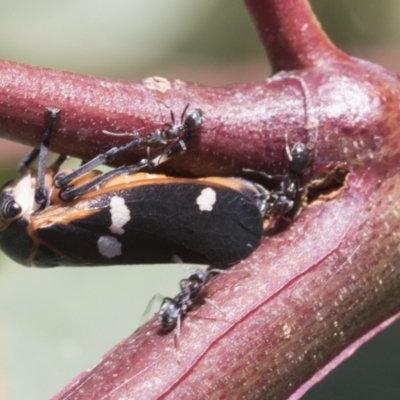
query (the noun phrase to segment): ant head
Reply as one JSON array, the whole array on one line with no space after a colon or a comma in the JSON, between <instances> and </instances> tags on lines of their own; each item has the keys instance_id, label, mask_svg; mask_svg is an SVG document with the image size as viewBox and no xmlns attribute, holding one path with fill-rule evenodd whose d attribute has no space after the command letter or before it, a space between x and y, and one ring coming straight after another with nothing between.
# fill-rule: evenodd
<instances>
[{"instance_id":1,"label":"ant head","mask_svg":"<svg viewBox=\"0 0 400 400\"><path fill-rule=\"evenodd\" d=\"M297 142L293 147L290 153L291 157L290 166L290 171L296 173L302 173L308 165L309 163L309 152L305 144L301 143L302 142Z\"/></svg>"},{"instance_id":2,"label":"ant head","mask_svg":"<svg viewBox=\"0 0 400 400\"><path fill-rule=\"evenodd\" d=\"M268 200L268 207L266 211L266 215L269 216L276 216L280 215L282 216L286 214L291 211L294 205L294 201L293 200L288 198L287 196L274 193L273 193Z\"/></svg>"},{"instance_id":3,"label":"ant head","mask_svg":"<svg viewBox=\"0 0 400 400\"><path fill-rule=\"evenodd\" d=\"M193 130L197 129L201 127L204 121L203 115L203 111L200 109L193 109L187 116L185 120L185 125L189 130Z\"/></svg>"},{"instance_id":4,"label":"ant head","mask_svg":"<svg viewBox=\"0 0 400 400\"><path fill-rule=\"evenodd\" d=\"M190 275L187 280L190 281L199 283L200 285L204 285L209 279L211 275L211 274L209 271L201 269L199 269L190 274Z\"/></svg>"}]
</instances>

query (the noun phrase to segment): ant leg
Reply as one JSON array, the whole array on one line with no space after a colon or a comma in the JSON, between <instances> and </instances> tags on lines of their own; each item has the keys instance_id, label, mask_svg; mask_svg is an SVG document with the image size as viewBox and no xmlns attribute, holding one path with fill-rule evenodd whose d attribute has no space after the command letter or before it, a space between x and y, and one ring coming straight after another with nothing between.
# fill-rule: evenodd
<instances>
[{"instance_id":1,"label":"ant leg","mask_svg":"<svg viewBox=\"0 0 400 400\"><path fill-rule=\"evenodd\" d=\"M54 108L45 108L49 115L49 121L46 130L45 130L43 139L39 149L38 173L37 178L37 183L35 191L35 200L38 204L43 205L45 204L48 195L47 190L45 187L45 175L46 161L51 139L52 137L55 123L61 110Z\"/></svg>"},{"instance_id":2,"label":"ant leg","mask_svg":"<svg viewBox=\"0 0 400 400\"><path fill-rule=\"evenodd\" d=\"M187 103L181 115L181 117L180 122L183 123L185 114L186 114L187 110L190 105L190 103Z\"/></svg>"},{"instance_id":3,"label":"ant leg","mask_svg":"<svg viewBox=\"0 0 400 400\"><path fill-rule=\"evenodd\" d=\"M158 104L160 104L160 103L170 111L170 116L172 123L172 125L171 124L163 123L163 125L171 126L174 125L175 123L175 116L173 111L167 104L162 101L159 101ZM161 108L160 110L160 114L162 115Z\"/></svg>"},{"instance_id":4,"label":"ant leg","mask_svg":"<svg viewBox=\"0 0 400 400\"><path fill-rule=\"evenodd\" d=\"M177 349L178 353L178 361L179 359L179 341L180 337L181 319L181 315L179 314L177 318L177 324L175 332L175 345Z\"/></svg>"},{"instance_id":5,"label":"ant leg","mask_svg":"<svg viewBox=\"0 0 400 400\"><path fill-rule=\"evenodd\" d=\"M187 284L190 280L186 278L185 279L181 279L179 283L181 291L182 292Z\"/></svg>"},{"instance_id":6,"label":"ant leg","mask_svg":"<svg viewBox=\"0 0 400 400\"><path fill-rule=\"evenodd\" d=\"M285 133L285 148L289 161L292 162L293 160L293 158L289 147L288 140L288 136L286 132Z\"/></svg>"},{"instance_id":7,"label":"ant leg","mask_svg":"<svg viewBox=\"0 0 400 400\"><path fill-rule=\"evenodd\" d=\"M185 139L182 139L175 143L168 149L164 152L163 156L167 157L164 161L168 160L170 158L178 152L183 152L187 150L187 148L186 144L193 139L193 136L189 136Z\"/></svg>"},{"instance_id":8,"label":"ant leg","mask_svg":"<svg viewBox=\"0 0 400 400\"><path fill-rule=\"evenodd\" d=\"M186 151L187 147L186 148L186 143L191 139L182 139L184 140L179 140L176 144L176 142L171 145L172 146L167 146L166 150L162 152L162 154L156 157L152 160L151 161L153 165L157 166L163 163L168 160L177 153L181 151Z\"/></svg>"},{"instance_id":9,"label":"ant leg","mask_svg":"<svg viewBox=\"0 0 400 400\"><path fill-rule=\"evenodd\" d=\"M140 128L133 132L120 132L122 133L107 131L109 130L102 130L102 134L103 133L107 135L120 137L123 136L127 136L131 137L138 138L138 132L143 130L145 128Z\"/></svg>"},{"instance_id":10,"label":"ant leg","mask_svg":"<svg viewBox=\"0 0 400 400\"><path fill-rule=\"evenodd\" d=\"M155 301L162 303L162 302L164 298L161 294L157 293L152 297L148 303L144 312L141 318L141 325L147 321L151 310Z\"/></svg>"},{"instance_id":11,"label":"ant leg","mask_svg":"<svg viewBox=\"0 0 400 400\"><path fill-rule=\"evenodd\" d=\"M181 140L180 139L178 143L181 148L182 151L186 151L187 149L186 145L187 141Z\"/></svg>"},{"instance_id":12,"label":"ant leg","mask_svg":"<svg viewBox=\"0 0 400 400\"><path fill-rule=\"evenodd\" d=\"M175 122L175 118L174 113L170 108L170 114L171 120L174 126Z\"/></svg>"},{"instance_id":13,"label":"ant leg","mask_svg":"<svg viewBox=\"0 0 400 400\"><path fill-rule=\"evenodd\" d=\"M214 301L209 298L205 297L204 300L205 302L209 304L225 317L226 317L226 313L217 305L215 301Z\"/></svg>"},{"instance_id":14,"label":"ant leg","mask_svg":"<svg viewBox=\"0 0 400 400\"><path fill-rule=\"evenodd\" d=\"M313 139L313 164L317 157L317 144L319 133L318 126L319 128L319 121L316 115L315 108L312 103L312 99L307 83L299 76L292 76L291 79L297 80L300 84L300 86L303 92L304 97L305 119L305 123L304 127L308 132L314 130Z\"/></svg>"},{"instance_id":15,"label":"ant leg","mask_svg":"<svg viewBox=\"0 0 400 400\"><path fill-rule=\"evenodd\" d=\"M243 172L251 173L259 175L266 178L267 179L274 180L279 179L283 179L287 176L282 174L272 175L268 174L263 171L259 171L252 169L247 168L243 168Z\"/></svg>"},{"instance_id":16,"label":"ant leg","mask_svg":"<svg viewBox=\"0 0 400 400\"><path fill-rule=\"evenodd\" d=\"M230 274L234 273L233 271L222 269L216 268L213 268L205 270L209 273L218 274Z\"/></svg>"}]
</instances>

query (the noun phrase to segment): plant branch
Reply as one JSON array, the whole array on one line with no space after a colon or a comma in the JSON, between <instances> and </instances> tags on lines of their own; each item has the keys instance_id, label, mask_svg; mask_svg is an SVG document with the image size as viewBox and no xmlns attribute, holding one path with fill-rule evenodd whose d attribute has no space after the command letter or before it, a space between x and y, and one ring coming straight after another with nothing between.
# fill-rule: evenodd
<instances>
[{"instance_id":1,"label":"plant branch","mask_svg":"<svg viewBox=\"0 0 400 400\"><path fill-rule=\"evenodd\" d=\"M318 22L312 13L308 0L244 0L252 17L262 43L270 60L274 72L285 70L303 69L327 64L333 61L345 61L349 59L347 55L336 48L322 30Z\"/></svg>"},{"instance_id":2,"label":"plant branch","mask_svg":"<svg viewBox=\"0 0 400 400\"><path fill-rule=\"evenodd\" d=\"M327 371L360 343L400 311L400 279L398 243L400 228L399 136L400 84L397 76L375 65L348 57L335 48L321 31L304 0L245 0L275 69L284 71L263 82L214 88L154 78L138 83L112 81L0 62L0 128L3 136L37 146L44 126L44 106L61 107L62 117L53 141L53 150L88 159L105 150L129 142L129 136L106 136L102 130L121 132L144 128L145 134L162 119L168 120L169 111L161 103L166 103L178 116L189 99L193 108L203 108L209 133L191 142L186 153L167 162L162 169L175 175L244 175L243 167L272 173L286 173L288 161L285 151L285 134L290 144L300 141L317 147L317 157L302 178L304 184L313 181L314 195L305 200L304 211L283 230L268 229L258 249L248 259L212 280L208 288L208 295L222 311L205 304L184 318L177 350L173 334L160 334L158 320L154 319L108 353L97 367L79 377L54 399L165 398L227 398L234 392L236 397L273 399L297 398ZM324 186L314 173L335 176L345 170L347 177ZM138 161L145 153L134 151L115 161L117 165Z\"/></svg>"}]
</instances>

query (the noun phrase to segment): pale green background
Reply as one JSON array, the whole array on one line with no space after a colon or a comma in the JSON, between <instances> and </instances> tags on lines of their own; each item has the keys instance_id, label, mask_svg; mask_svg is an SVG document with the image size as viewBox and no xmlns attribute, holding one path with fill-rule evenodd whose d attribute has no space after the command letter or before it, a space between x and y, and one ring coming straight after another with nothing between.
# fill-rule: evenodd
<instances>
[{"instance_id":1,"label":"pale green background","mask_svg":"<svg viewBox=\"0 0 400 400\"><path fill-rule=\"evenodd\" d=\"M135 0L90 0L48 1L0 0L0 58L31 64L101 76L137 80L153 75L184 79L214 85L263 79L267 74L268 66L243 4L238 0L213 1L209 0ZM14 264L0 254L0 400L36 400L47 399L58 391L80 372L94 365L108 349L135 330L150 299L157 293L172 296L178 292L178 280L187 275L187 271L177 265L88 268L62 268L46 270L27 269ZM313 2L326 30L337 43L351 53L379 62L400 72L399 30L400 2L393 0L320 0ZM398 399L400 391L400 328L399 324L372 342L307 395L305 399ZM0 167L10 177L10 162L15 163L8 147L0 159ZM25 151L13 146L18 156ZM3 149L8 143L1 141L0 145Z\"/></svg>"}]
</instances>

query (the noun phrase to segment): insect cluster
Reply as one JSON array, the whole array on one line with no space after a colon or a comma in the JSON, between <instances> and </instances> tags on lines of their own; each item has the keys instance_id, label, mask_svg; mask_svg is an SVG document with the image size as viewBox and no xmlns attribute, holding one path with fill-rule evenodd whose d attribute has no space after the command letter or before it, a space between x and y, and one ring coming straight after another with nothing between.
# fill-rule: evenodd
<instances>
[{"instance_id":1,"label":"insect cluster","mask_svg":"<svg viewBox=\"0 0 400 400\"><path fill-rule=\"evenodd\" d=\"M59 113L59 109L47 109L49 119L40 148L32 151L19 165L19 177L3 185L0 192L0 248L11 258L21 264L42 267L51 267L61 265L96 265L168 263L177 258L186 262L226 266L237 263L251 254L261 241L265 219L278 216L285 216L293 210L302 191L299 176L309 164L309 152L304 144L296 143L291 150L286 146L289 161L288 172L282 176L272 176L262 173L265 178L282 179L278 190L268 190L260 184L241 178L208 177L199 179L178 178L149 173L156 163L164 162L180 152L186 150L186 144L203 132L204 115L201 109L195 109L187 113L188 104L177 123L171 110L171 123L150 132L142 138L137 135L126 145L113 148L85 163L74 171L58 171L67 156L61 155L50 167L46 168L47 154ZM174 299L166 298L160 310L161 327L166 330L180 323L180 318L190 310L198 299L201 291L216 270L197 271L181 282L181 291ZM146 147L147 157L136 164L123 166L104 173L93 169L111 160L119 154L134 147ZM162 149L162 154L155 161L149 158L150 149ZM28 167L37 156L39 160L37 170Z\"/></svg>"}]
</instances>

